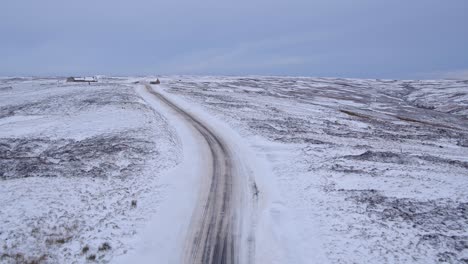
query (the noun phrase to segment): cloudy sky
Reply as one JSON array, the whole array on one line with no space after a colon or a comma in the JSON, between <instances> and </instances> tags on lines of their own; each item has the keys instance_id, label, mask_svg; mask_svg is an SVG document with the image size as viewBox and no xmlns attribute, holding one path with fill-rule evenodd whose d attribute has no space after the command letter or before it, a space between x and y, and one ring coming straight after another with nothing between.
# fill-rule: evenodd
<instances>
[{"instance_id":1,"label":"cloudy sky","mask_svg":"<svg viewBox=\"0 0 468 264\"><path fill-rule=\"evenodd\" d=\"M169 1L147 0L83 0L77 1L55 0L1 0L0 5L0 75L61 75L98 74L121 75L196 74L232 75L286 75L379 78L468 78L468 0L238 0L234 1L210 0L173 0Z\"/></svg>"}]
</instances>

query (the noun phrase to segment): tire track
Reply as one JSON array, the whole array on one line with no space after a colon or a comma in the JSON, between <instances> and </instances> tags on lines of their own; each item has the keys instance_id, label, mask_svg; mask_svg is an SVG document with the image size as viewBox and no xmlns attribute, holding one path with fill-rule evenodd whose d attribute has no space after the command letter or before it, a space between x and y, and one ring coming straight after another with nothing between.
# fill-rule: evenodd
<instances>
[{"instance_id":1,"label":"tire track","mask_svg":"<svg viewBox=\"0 0 468 264\"><path fill-rule=\"evenodd\" d=\"M146 90L175 111L199 133L205 140L209 148L212 159L209 178L209 190L208 194L203 194L197 209L192 217L191 228L187 243L185 250L185 263L204 263L229 264L238 263L239 256L238 241L236 234L236 229L241 225L237 222L236 210L235 183L234 179L235 169L232 155L228 147L219 136L213 132L197 118L180 108L160 93L154 91L150 85L145 84Z\"/></svg>"}]
</instances>

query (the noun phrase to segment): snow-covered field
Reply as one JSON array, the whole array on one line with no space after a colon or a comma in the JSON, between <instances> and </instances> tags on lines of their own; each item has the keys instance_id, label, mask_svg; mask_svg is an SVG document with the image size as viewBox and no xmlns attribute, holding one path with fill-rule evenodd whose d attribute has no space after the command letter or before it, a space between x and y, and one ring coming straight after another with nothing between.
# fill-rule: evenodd
<instances>
[{"instance_id":1,"label":"snow-covered field","mask_svg":"<svg viewBox=\"0 0 468 264\"><path fill-rule=\"evenodd\" d=\"M268 263L417 263L463 263L468 261L468 81L410 81L267 77L200 77L174 76L161 78L163 85L158 87L188 110L193 109L213 119L213 125L225 122L230 130L225 135L239 134L243 144L270 168L262 171L272 173L261 177L270 184L259 184L258 195L274 201L273 205L259 209L258 215L270 215L259 219L257 227L270 226L270 237L284 247L286 257L276 258L277 250L269 250L264 230L257 239L257 254L270 256ZM133 78L101 78L98 84L70 84L58 79L2 78L0 86L0 263L13 263L37 260L50 263L112 262L127 252L138 252L138 239L161 214L175 188L160 180L172 168L183 168L184 141L169 120L141 98Z\"/></svg>"},{"instance_id":2,"label":"snow-covered field","mask_svg":"<svg viewBox=\"0 0 468 264\"><path fill-rule=\"evenodd\" d=\"M407 81L318 78L232 77L173 77L162 80L168 86L167 91L203 108L213 115L229 123L259 155L265 157L274 169L272 177L281 192L282 204L292 216L294 228L283 231L281 238L299 237L300 241L293 245L291 255L301 255L303 263L321 263L315 257L319 248L331 263L462 263L468 261L468 81Z\"/></svg>"},{"instance_id":3,"label":"snow-covered field","mask_svg":"<svg viewBox=\"0 0 468 264\"><path fill-rule=\"evenodd\" d=\"M180 157L180 147L176 134L172 132L165 119L146 105L135 92L133 87L118 79L104 79L98 84L69 84L53 79L1 79L0 87L0 263L28 263L34 261L53 263L81 263L93 260L106 263L114 256L124 254L129 247L128 242L148 221L155 213L166 189L158 180L161 173L176 164Z\"/></svg>"}]
</instances>

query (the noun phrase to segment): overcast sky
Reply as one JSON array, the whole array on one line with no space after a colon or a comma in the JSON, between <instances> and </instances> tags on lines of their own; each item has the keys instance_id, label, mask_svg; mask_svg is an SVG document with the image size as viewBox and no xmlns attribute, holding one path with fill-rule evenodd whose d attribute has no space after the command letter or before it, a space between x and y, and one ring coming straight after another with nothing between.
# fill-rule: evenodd
<instances>
[{"instance_id":1,"label":"overcast sky","mask_svg":"<svg viewBox=\"0 0 468 264\"><path fill-rule=\"evenodd\" d=\"M287 75L374 78L443 78L468 77L468 0L291 0L287 1L263 0L198 0L174 0L168 1L146 0L83 0L77 1L55 0L0 0L0 75L68 75L97 74L120 75L197 74L233 75Z\"/></svg>"}]
</instances>

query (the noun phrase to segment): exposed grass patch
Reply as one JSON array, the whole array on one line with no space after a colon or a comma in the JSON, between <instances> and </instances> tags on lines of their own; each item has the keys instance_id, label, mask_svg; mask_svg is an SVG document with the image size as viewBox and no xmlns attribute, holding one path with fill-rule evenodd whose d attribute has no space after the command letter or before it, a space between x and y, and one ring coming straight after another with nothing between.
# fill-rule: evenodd
<instances>
[{"instance_id":1,"label":"exposed grass patch","mask_svg":"<svg viewBox=\"0 0 468 264\"><path fill-rule=\"evenodd\" d=\"M370 117L366 115L362 115L364 114L354 112L347 110L340 109L339 111L348 115L356 117L364 118L366 119L370 119Z\"/></svg>"},{"instance_id":2,"label":"exposed grass patch","mask_svg":"<svg viewBox=\"0 0 468 264\"><path fill-rule=\"evenodd\" d=\"M108 242L104 242L98 249L100 251L106 251L111 249L111 247L109 243Z\"/></svg>"},{"instance_id":3,"label":"exposed grass patch","mask_svg":"<svg viewBox=\"0 0 468 264\"><path fill-rule=\"evenodd\" d=\"M52 245L57 244L59 245L64 244L70 241L72 237L73 236L69 236L67 237L63 237L51 238L47 238L45 242L46 242L47 245Z\"/></svg>"},{"instance_id":4,"label":"exposed grass patch","mask_svg":"<svg viewBox=\"0 0 468 264\"><path fill-rule=\"evenodd\" d=\"M415 119L407 117L398 116L394 116L400 120L410 122L433 126L446 128L460 130L457 128L453 127L442 124L429 122Z\"/></svg>"},{"instance_id":5,"label":"exposed grass patch","mask_svg":"<svg viewBox=\"0 0 468 264\"><path fill-rule=\"evenodd\" d=\"M92 254L88 256L87 259L87 260L91 261L95 261L96 259L96 255L94 254Z\"/></svg>"},{"instance_id":6,"label":"exposed grass patch","mask_svg":"<svg viewBox=\"0 0 468 264\"><path fill-rule=\"evenodd\" d=\"M0 262L2 263L6 262L7 263L12 263L10 262L21 264L37 264L46 263L47 257L48 256L44 254L40 256L36 256L30 257L23 255L25 254L19 253L11 254L3 253L0 257Z\"/></svg>"},{"instance_id":7,"label":"exposed grass patch","mask_svg":"<svg viewBox=\"0 0 468 264\"><path fill-rule=\"evenodd\" d=\"M83 253L81 254L86 254L89 250L90 249L88 245L87 245L83 247L81 252Z\"/></svg>"}]
</instances>

